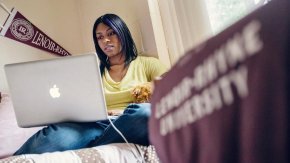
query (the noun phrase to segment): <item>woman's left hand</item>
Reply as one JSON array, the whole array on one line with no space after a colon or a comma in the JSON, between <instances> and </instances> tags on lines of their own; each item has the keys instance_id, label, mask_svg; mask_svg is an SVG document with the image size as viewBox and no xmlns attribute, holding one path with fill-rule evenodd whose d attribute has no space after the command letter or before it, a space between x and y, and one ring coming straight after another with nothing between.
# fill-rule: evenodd
<instances>
[{"instance_id":1,"label":"woman's left hand","mask_svg":"<svg viewBox=\"0 0 290 163\"><path fill-rule=\"evenodd\" d=\"M147 82L140 85L138 85L131 91L132 97L133 95L134 101L132 102L138 103L142 103L149 102L153 91L153 83L149 82Z\"/></svg>"}]
</instances>

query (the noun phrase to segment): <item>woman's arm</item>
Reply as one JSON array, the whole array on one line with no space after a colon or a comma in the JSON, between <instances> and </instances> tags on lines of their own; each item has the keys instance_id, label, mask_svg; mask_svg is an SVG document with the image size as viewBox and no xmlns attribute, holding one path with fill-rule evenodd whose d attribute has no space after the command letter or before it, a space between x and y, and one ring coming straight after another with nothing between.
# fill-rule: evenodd
<instances>
[{"instance_id":1,"label":"woman's arm","mask_svg":"<svg viewBox=\"0 0 290 163\"><path fill-rule=\"evenodd\" d=\"M154 89L154 83L159 80L166 74L167 70L167 69L158 59L151 57L145 57L143 61L143 67L145 70L148 81L148 82L138 85L131 91L132 97L133 95L134 101L132 102L139 103L149 102Z\"/></svg>"}]
</instances>

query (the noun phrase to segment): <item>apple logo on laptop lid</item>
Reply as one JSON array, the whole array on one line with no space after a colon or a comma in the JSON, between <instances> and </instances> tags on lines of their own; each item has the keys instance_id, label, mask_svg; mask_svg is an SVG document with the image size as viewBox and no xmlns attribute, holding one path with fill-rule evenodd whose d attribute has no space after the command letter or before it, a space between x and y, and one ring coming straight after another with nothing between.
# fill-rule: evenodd
<instances>
[{"instance_id":1,"label":"apple logo on laptop lid","mask_svg":"<svg viewBox=\"0 0 290 163\"><path fill-rule=\"evenodd\" d=\"M49 92L51 97L54 98L59 98L61 94L60 93L59 88L54 84L52 88L50 88Z\"/></svg>"}]
</instances>

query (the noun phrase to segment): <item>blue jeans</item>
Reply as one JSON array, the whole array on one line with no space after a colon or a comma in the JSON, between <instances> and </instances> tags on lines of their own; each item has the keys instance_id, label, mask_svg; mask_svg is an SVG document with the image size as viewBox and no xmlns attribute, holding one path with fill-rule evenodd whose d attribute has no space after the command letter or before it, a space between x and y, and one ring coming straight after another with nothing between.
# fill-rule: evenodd
<instances>
[{"instance_id":1,"label":"blue jeans","mask_svg":"<svg viewBox=\"0 0 290 163\"><path fill-rule=\"evenodd\" d=\"M119 143L124 142L121 136L117 133L108 120L101 120L101 121L85 123L62 123L50 125L42 129L28 139L26 143L18 150L13 155L28 154L38 154L46 152L60 151L71 150L102 145L113 143ZM144 145L149 145L148 132L148 120L151 113L151 105L148 103L144 103L140 104L130 104L124 111L124 113L115 119L112 119L113 124L120 130L127 140L131 143L139 144Z\"/></svg>"}]
</instances>

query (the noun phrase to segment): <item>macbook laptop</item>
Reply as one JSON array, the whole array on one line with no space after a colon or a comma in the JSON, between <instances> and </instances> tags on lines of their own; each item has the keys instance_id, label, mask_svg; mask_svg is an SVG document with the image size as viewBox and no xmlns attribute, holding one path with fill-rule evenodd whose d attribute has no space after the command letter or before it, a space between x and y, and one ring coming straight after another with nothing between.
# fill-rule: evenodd
<instances>
[{"instance_id":1,"label":"macbook laptop","mask_svg":"<svg viewBox=\"0 0 290 163\"><path fill-rule=\"evenodd\" d=\"M103 90L101 77L97 59L95 54L86 54L88 55L70 56L61 58L12 64L8 64L4 67L10 91L18 126L23 127L28 127L41 126L54 123L65 122L93 122L99 120L107 119L107 110Z\"/></svg>"}]
</instances>

